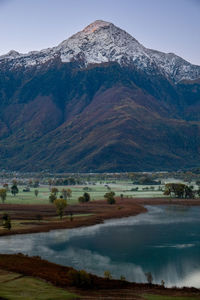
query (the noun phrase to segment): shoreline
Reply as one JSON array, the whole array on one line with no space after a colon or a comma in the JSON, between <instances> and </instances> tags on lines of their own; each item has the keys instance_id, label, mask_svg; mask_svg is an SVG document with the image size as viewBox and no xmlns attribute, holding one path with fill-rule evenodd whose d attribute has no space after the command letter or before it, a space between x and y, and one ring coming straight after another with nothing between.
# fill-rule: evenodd
<instances>
[{"instance_id":1,"label":"shoreline","mask_svg":"<svg viewBox=\"0 0 200 300\"><path fill-rule=\"evenodd\" d=\"M0 268L8 271L15 272L28 276L37 277L51 283L56 286L64 288L70 291L75 292L84 297L89 295L90 293L91 299L95 299L100 293L103 297L109 293L112 294L120 293L122 298L115 298L117 299L121 299L134 294L142 296L144 293L151 294L155 294L173 296L200 296L200 289L192 287L172 288L168 288L155 284L150 285L146 283L137 283L112 279L110 280L91 274L94 285L93 289L81 289L75 286L71 286L67 280L66 276L67 272L73 268L52 263L48 261L44 260L39 257L31 257L21 254L0 254ZM84 227L102 223L106 220L111 219L118 219L137 215L149 211L142 205L179 205L200 206L200 200L173 200L175 201L159 199L117 199L116 205L109 205L103 201L96 201L90 204L84 204L75 206L69 206L68 209L75 209L76 212L87 212L90 206L90 213L96 212L96 214L88 216L76 218L72 221L50 222L45 225L40 225L30 228L8 232L5 234L0 233L0 236L20 234L26 234L43 232L47 232L51 230ZM48 205L47 209L49 213L50 208ZM40 209L44 209L44 205ZM140 298L132 298L136 300Z\"/></svg>"},{"instance_id":2,"label":"shoreline","mask_svg":"<svg viewBox=\"0 0 200 300\"><path fill-rule=\"evenodd\" d=\"M38 205L6 204L0 205L0 210L8 213L11 212L11 219L16 220L20 220L22 224L27 224L27 228L16 229L14 228L9 231L5 229L0 232L0 237L9 235L28 234L46 232L53 230L66 229L70 229L82 227L86 227L104 223L105 220L119 219L134 216L148 211L144 205L173 205L196 206L200 206L200 199L177 199L155 198L126 198L122 200L118 198L116 200L116 204L112 205L106 203L106 201L102 200L95 201L83 204L69 205L66 210L63 220L56 220L48 219L56 216L54 205ZM36 213L40 213L44 218L45 223L36 220ZM73 212L73 221L70 221L69 213ZM83 214L79 218L76 214ZM31 211L35 210L35 214ZM27 222L23 223L23 219ZM30 220L30 222L26 221Z\"/></svg>"},{"instance_id":3,"label":"shoreline","mask_svg":"<svg viewBox=\"0 0 200 300\"><path fill-rule=\"evenodd\" d=\"M80 272L71 267L64 266L44 260L39 257L31 257L30 256L19 253L17 254L0 254L0 269L21 274L24 276L29 276L41 279L53 284L55 286L63 288L71 292L74 292L82 297L90 295L90 299L98 299L101 294L101 298L110 294L119 294L120 297L110 298L108 299L125 299L129 295L127 299L141 299L142 294L152 294L172 296L183 296L185 297L190 296L200 297L200 289L192 287L184 287L180 288L176 287L169 288L156 284L140 283L130 282L125 280L113 279L108 279L92 274L88 273L92 283L92 287L79 287L75 282L73 284L68 276L68 272L73 270L76 273ZM106 297L101 299L107 299ZM133 298L129 297L134 296Z\"/></svg>"}]
</instances>

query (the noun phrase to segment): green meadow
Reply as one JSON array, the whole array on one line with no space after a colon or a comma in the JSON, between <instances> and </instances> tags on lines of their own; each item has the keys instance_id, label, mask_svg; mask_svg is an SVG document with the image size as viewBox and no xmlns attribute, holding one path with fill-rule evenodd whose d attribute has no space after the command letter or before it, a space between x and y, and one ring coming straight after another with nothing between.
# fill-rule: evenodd
<instances>
[{"instance_id":1,"label":"green meadow","mask_svg":"<svg viewBox=\"0 0 200 300\"><path fill-rule=\"evenodd\" d=\"M154 190L151 190L152 186L134 185L130 183L124 182L117 183L112 183L108 185L111 190L115 192L116 196L120 196L122 193L124 197L143 198L160 197L164 197L162 191L158 191L158 186L154 186L153 185ZM19 192L15 197L8 190L7 197L5 203L12 204L49 204L50 186L40 186L36 189L40 192L36 198L34 191L34 188L30 188L30 192L23 192L24 186L18 186ZM62 189L66 189L70 188L72 191L72 197L68 200L68 204L74 204L78 203L78 198L83 195L84 191L84 187L88 187L89 190L86 192L90 192L91 200L99 200L104 199L104 194L109 191L105 184L98 183L94 185L84 185L62 186L55 186L59 189L58 197L61 193ZM137 187L140 189L137 191L132 191L132 189ZM148 190L143 190L144 188L148 188Z\"/></svg>"},{"instance_id":2,"label":"green meadow","mask_svg":"<svg viewBox=\"0 0 200 300\"><path fill-rule=\"evenodd\" d=\"M11 300L64 300L77 299L79 297L63 289L54 286L42 280L36 278L25 276L18 274L0 270L0 296L2 299Z\"/></svg>"}]
</instances>

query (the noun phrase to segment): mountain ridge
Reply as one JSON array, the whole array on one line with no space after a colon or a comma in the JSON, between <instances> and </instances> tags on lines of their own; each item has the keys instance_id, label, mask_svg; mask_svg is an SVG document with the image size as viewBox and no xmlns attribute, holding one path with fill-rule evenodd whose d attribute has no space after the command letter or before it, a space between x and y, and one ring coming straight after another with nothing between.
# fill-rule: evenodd
<instances>
[{"instance_id":1,"label":"mountain ridge","mask_svg":"<svg viewBox=\"0 0 200 300\"><path fill-rule=\"evenodd\" d=\"M0 162L2 167L10 170L35 171L46 169L63 172L68 171L72 172L93 171L97 172L169 170L193 167L200 163L200 90L199 67L190 64L173 54L166 54L153 50L147 49L127 33L108 22L97 21L91 24L82 31L74 35L57 46L56 52L50 49L29 53L29 57L10 51L10 58L0 57ZM135 60L131 61L123 55L128 46L129 54L134 54ZM61 56L62 52L65 57L73 57L68 61L62 61ZM157 63L152 59L150 55L156 57ZM88 63L88 57L92 63Z\"/></svg>"},{"instance_id":2,"label":"mountain ridge","mask_svg":"<svg viewBox=\"0 0 200 300\"><path fill-rule=\"evenodd\" d=\"M111 62L117 62L122 65L128 65L133 64L138 68L148 71L150 67L152 72L156 67L156 72L158 70L170 79L176 82L186 79L194 80L200 77L200 66L193 65L180 57L172 53L165 53L155 50L146 48L133 37L125 31L109 22L98 20L89 25L81 31L73 35L59 44L57 47L49 48L39 51L33 51L26 54L21 54L13 50L12 50L7 54L0 57L0 65L6 60L11 63L9 67L13 68L21 66L28 67L37 66L58 58L63 62L82 61L86 67L89 64Z\"/></svg>"}]
</instances>

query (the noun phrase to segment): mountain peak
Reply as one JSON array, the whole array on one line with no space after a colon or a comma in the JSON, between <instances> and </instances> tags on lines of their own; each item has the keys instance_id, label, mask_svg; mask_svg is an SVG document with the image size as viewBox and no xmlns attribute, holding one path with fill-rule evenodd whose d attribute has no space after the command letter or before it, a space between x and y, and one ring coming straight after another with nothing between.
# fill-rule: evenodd
<instances>
[{"instance_id":1,"label":"mountain peak","mask_svg":"<svg viewBox=\"0 0 200 300\"><path fill-rule=\"evenodd\" d=\"M90 34L99 29L103 27L107 27L111 25L112 23L101 20L97 20L93 22L89 25L83 29L83 32L89 34Z\"/></svg>"},{"instance_id":2,"label":"mountain peak","mask_svg":"<svg viewBox=\"0 0 200 300\"><path fill-rule=\"evenodd\" d=\"M195 79L200 78L200 66L195 66L191 64L174 54L168 54L158 51L146 48L127 32L111 23L103 20L96 20L81 31L75 34L55 47L42 50L43 51L30 52L27 54L22 54L12 51L7 54L0 57L0 64L5 60L9 62L9 67L13 68L21 66L27 67L38 66L47 62L50 62L59 57L62 63L76 62L80 63L80 67L86 67L90 64L99 64L103 63L116 62L122 66L132 66L149 74L155 72L165 76L169 79L178 82L184 79L194 80Z\"/></svg>"}]
</instances>

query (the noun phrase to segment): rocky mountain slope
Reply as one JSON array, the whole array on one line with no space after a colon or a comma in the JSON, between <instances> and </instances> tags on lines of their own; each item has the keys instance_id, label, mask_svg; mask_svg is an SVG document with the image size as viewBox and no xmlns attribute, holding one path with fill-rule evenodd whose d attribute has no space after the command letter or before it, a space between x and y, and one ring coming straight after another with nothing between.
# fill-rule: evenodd
<instances>
[{"instance_id":1,"label":"rocky mountain slope","mask_svg":"<svg viewBox=\"0 0 200 300\"><path fill-rule=\"evenodd\" d=\"M26 54L20 54L14 51L0 57L0 158L1 166L8 169L29 170L49 169L59 171L133 171L184 168L195 166L200 162L199 150L200 124L200 67L191 64L174 54L167 54L146 48L127 33L109 22L96 21L87 27L60 44L56 47Z\"/></svg>"}]
</instances>

